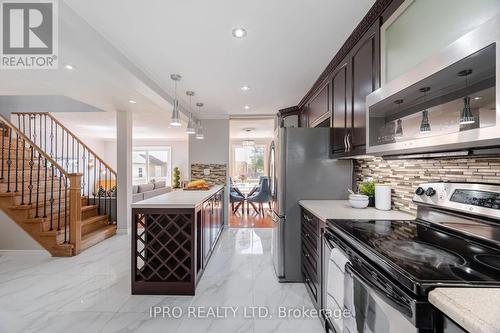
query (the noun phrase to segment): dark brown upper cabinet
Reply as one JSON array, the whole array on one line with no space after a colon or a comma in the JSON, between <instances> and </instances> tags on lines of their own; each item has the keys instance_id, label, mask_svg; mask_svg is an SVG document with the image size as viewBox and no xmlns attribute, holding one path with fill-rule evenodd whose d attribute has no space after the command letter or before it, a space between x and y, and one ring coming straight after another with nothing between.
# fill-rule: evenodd
<instances>
[{"instance_id":1,"label":"dark brown upper cabinet","mask_svg":"<svg viewBox=\"0 0 500 333\"><path fill-rule=\"evenodd\" d=\"M347 81L348 75L347 71L348 67L346 62L334 72L332 80L332 136L332 148L334 154L342 154L346 152L346 142L347 128L351 126L350 116L348 118L348 83Z\"/></svg>"},{"instance_id":2,"label":"dark brown upper cabinet","mask_svg":"<svg viewBox=\"0 0 500 333\"><path fill-rule=\"evenodd\" d=\"M371 93L380 87L380 42L379 44L380 27L378 20L367 32L352 50L350 57L351 84L352 90L351 102L352 118L352 127L347 137L348 153L351 155L365 154L366 150L366 97Z\"/></svg>"},{"instance_id":3,"label":"dark brown upper cabinet","mask_svg":"<svg viewBox=\"0 0 500 333\"><path fill-rule=\"evenodd\" d=\"M321 89L311 100L307 105L307 113L308 123L309 127L316 127L327 119L331 117L330 108L330 86L328 82Z\"/></svg>"},{"instance_id":4,"label":"dark brown upper cabinet","mask_svg":"<svg viewBox=\"0 0 500 333\"><path fill-rule=\"evenodd\" d=\"M366 150L366 96L380 87L380 54L379 37L380 25L378 20L363 36L335 70L331 79L332 91L332 110L333 116L332 125L332 149L333 157L345 157L364 154Z\"/></svg>"}]
</instances>

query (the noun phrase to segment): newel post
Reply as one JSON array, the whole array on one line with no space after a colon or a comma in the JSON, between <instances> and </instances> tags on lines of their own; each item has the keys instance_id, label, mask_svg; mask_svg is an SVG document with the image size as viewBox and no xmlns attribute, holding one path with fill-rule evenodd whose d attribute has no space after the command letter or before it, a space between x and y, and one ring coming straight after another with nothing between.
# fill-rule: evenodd
<instances>
[{"instance_id":1,"label":"newel post","mask_svg":"<svg viewBox=\"0 0 500 333\"><path fill-rule=\"evenodd\" d=\"M81 187L82 173L72 173L68 175L70 183L70 209L69 213L70 221L70 242L73 246L73 255L78 255L81 251L81 226L82 214L81 210L82 204Z\"/></svg>"}]
</instances>

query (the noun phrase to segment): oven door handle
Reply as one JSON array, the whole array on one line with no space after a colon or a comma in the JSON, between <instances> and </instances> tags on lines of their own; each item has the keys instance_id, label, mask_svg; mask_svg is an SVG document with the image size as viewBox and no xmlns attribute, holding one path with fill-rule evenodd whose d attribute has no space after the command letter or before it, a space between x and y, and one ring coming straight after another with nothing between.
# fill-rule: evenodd
<instances>
[{"instance_id":1,"label":"oven door handle","mask_svg":"<svg viewBox=\"0 0 500 333\"><path fill-rule=\"evenodd\" d=\"M361 273L351 264L347 263L345 268L346 270L346 274L356 275L355 276L366 288L374 292L381 297L392 306L404 315L409 318L413 318L413 312L411 306L394 297L391 293L389 293L373 282L368 279Z\"/></svg>"}]
</instances>

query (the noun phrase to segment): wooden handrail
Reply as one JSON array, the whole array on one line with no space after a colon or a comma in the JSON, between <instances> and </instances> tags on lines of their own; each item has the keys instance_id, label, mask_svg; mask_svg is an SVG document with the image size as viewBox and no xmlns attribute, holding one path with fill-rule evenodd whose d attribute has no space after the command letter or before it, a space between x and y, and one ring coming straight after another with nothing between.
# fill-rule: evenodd
<instances>
[{"instance_id":1,"label":"wooden handrail","mask_svg":"<svg viewBox=\"0 0 500 333\"><path fill-rule=\"evenodd\" d=\"M49 112L14 112L13 115L46 115L69 134L88 151L94 155L96 159L98 159L100 163L110 170L110 171L116 178L116 171L108 164L101 158L100 158L98 154L81 140L70 130Z\"/></svg>"},{"instance_id":2,"label":"wooden handrail","mask_svg":"<svg viewBox=\"0 0 500 333\"><path fill-rule=\"evenodd\" d=\"M4 117L0 114L0 121L1 121L10 128L9 129L13 131L22 139L29 144L41 155L56 168L60 172L67 177L69 176L69 173L61 166L46 153L36 144L30 139L21 131L9 121Z\"/></svg>"}]
</instances>

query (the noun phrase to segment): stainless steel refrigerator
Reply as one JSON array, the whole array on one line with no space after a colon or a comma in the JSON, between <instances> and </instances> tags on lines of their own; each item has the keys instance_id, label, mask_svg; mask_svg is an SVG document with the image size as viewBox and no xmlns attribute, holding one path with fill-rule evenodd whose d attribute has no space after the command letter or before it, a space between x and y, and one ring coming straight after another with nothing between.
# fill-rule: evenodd
<instances>
[{"instance_id":1,"label":"stainless steel refrigerator","mask_svg":"<svg viewBox=\"0 0 500 333\"><path fill-rule=\"evenodd\" d=\"M271 206L271 213L273 222L272 237L272 252L274 268L280 282L301 282L301 224L299 200L312 199L346 199L348 195L347 188L352 186L352 162L347 160L335 160L330 158L330 128L280 128L276 130L275 137L270 146L269 155L269 176L272 199Z\"/></svg>"}]
</instances>

